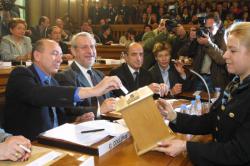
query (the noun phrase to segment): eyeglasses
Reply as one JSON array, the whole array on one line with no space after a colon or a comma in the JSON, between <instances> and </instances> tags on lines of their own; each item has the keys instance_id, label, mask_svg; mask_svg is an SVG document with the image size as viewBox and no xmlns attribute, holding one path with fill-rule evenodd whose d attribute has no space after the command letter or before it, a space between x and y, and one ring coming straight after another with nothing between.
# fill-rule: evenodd
<instances>
[{"instance_id":1,"label":"eyeglasses","mask_svg":"<svg viewBox=\"0 0 250 166\"><path fill-rule=\"evenodd\" d=\"M82 50L84 50L88 48L94 49L95 47L95 45L89 45L91 46L87 45L83 45L81 46L74 46L74 48L78 48Z\"/></svg>"}]
</instances>

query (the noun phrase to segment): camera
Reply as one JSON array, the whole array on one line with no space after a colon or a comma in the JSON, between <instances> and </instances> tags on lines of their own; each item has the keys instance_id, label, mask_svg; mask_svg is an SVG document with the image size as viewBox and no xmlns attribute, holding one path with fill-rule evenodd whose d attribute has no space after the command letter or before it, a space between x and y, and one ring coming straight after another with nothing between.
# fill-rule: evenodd
<instances>
[{"instance_id":1,"label":"camera","mask_svg":"<svg viewBox=\"0 0 250 166\"><path fill-rule=\"evenodd\" d=\"M174 19L166 19L165 24L165 26L168 31L172 31L174 28L178 26L178 22Z\"/></svg>"},{"instance_id":2,"label":"camera","mask_svg":"<svg viewBox=\"0 0 250 166\"><path fill-rule=\"evenodd\" d=\"M209 35L209 30L205 27L206 19L206 14L197 14L198 20L198 24L199 22L200 27L201 28L197 29L196 36L199 37L205 37L205 35Z\"/></svg>"},{"instance_id":3,"label":"camera","mask_svg":"<svg viewBox=\"0 0 250 166\"><path fill-rule=\"evenodd\" d=\"M197 29L196 34L197 37L206 37L204 36L209 35L209 30L205 27L199 27L201 28Z\"/></svg>"},{"instance_id":4,"label":"camera","mask_svg":"<svg viewBox=\"0 0 250 166\"><path fill-rule=\"evenodd\" d=\"M0 0L0 10L10 11L14 5L12 1L10 0Z\"/></svg>"}]
</instances>

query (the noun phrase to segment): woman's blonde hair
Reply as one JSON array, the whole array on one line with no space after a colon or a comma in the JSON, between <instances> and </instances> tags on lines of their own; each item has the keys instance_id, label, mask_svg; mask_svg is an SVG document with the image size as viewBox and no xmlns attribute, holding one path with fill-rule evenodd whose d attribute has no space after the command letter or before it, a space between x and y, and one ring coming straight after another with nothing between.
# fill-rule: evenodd
<instances>
[{"instance_id":1,"label":"woman's blonde hair","mask_svg":"<svg viewBox=\"0 0 250 166\"><path fill-rule=\"evenodd\" d=\"M239 39L241 45L244 45L249 51L250 49L250 22L238 22L233 24L226 30L225 37L225 41L227 41L228 36L231 35L232 35Z\"/></svg>"},{"instance_id":2,"label":"woman's blonde hair","mask_svg":"<svg viewBox=\"0 0 250 166\"><path fill-rule=\"evenodd\" d=\"M155 57L159 54L158 53L164 50L167 50L171 56L170 52L171 54L171 48L172 50L170 43L166 42L158 42L154 44L153 51L152 51Z\"/></svg>"}]
</instances>

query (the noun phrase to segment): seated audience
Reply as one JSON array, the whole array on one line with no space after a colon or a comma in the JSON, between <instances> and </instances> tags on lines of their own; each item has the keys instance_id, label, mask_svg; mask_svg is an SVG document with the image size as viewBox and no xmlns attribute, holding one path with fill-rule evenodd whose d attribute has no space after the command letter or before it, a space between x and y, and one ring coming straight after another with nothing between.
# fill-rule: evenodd
<instances>
[{"instance_id":1,"label":"seated audience","mask_svg":"<svg viewBox=\"0 0 250 166\"><path fill-rule=\"evenodd\" d=\"M12 135L7 133L2 129L0 127L0 161L3 160L20 161L24 161L28 160L31 154L31 153L26 152L22 147L21 149L20 144L28 149L31 149L31 144L29 140L22 136L12 136Z\"/></svg>"},{"instance_id":2,"label":"seated audience","mask_svg":"<svg viewBox=\"0 0 250 166\"><path fill-rule=\"evenodd\" d=\"M109 45L113 43L113 41L114 43L113 38L111 34L111 30L109 26L107 25L102 25L101 28L101 33L99 37L101 41L102 44Z\"/></svg>"},{"instance_id":3,"label":"seated audience","mask_svg":"<svg viewBox=\"0 0 250 166\"><path fill-rule=\"evenodd\" d=\"M58 43L54 41L46 39L43 39L38 41L34 47L34 50L32 56L33 64L27 68L23 67L17 67L11 71L6 90L6 102L4 112L4 129L8 132L17 135L22 135L32 140L34 140L40 133L62 124L67 121L62 107L69 107L82 100L94 96L100 96L111 90L119 88L122 84L118 77L106 77L98 84L92 88L88 87L73 87L59 86L56 80L52 77L59 69L62 59L62 52Z\"/></svg>"},{"instance_id":4,"label":"seated audience","mask_svg":"<svg viewBox=\"0 0 250 166\"><path fill-rule=\"evenodd\" d=\"M104 74L100 71L92 68L95 62L96 56L96 50L95 46L96 44L95 40L92 35L86 32L82 32L77 34L72 38L71 43L71 50L76 60L71 64L69 68L62 72L56 74L55 77L59 84L63 86L88 87L93 87L98 83L104 78ZM106 113L110 111L114 111L115 107L115 98L108 98L112 96L109 92L103 95L98 97L92 97L84 100L77 103L75 107L66 109L67 116L77 121L81 118L81 121L91 120L100 116L100 113ZM84 116L79 116L82 115Z\"/></svg>"},{"instance_id":5,"label":"seated audience","mask_svg":"<svg viewBox=\"0 0 250 166\"><path fill-rule=\"evenodd\" d=\"M142 41L142 38L145 33L152 31L152 26L148 24L144 25L144 26L143 30L144 29L142 33L137 34L135 38L135 41L138 42Z\"/></svg>"},{"instance_id":6,"label":"seated audience","mask_svg":"<svg viewBox=\"0 0 250 166\"><path fill-rule=\"evenodd\" d=\"M31 32L31 36L30 36L32 40L32 43L34 43L40 39L48 37L45 35L47 35L46 33L47 29L50 25L50 19L48 17L44 16L43 16L41 17L40 18L37 26L33 27L30 28Z\"/></svg>"},{"instance_id":7,"label":"seated audience","mask_svg":"<svg viewBox=\"0 0 250 166\"><path fill-rule=\"evenodd\" d=\"M1 14L0 29L0 38L1 38L6 35L10 34L9 29L9 23L12 17L11 16L10 12L8 11L2 10L0 14Z\"/></svg>"},{"instance_id":8,"label":"seated audience","mask_svg":"<svg viewBox=\"0 0 250 166\"><path fill-rule=\"evenodd\" d=\"M125 36L121 36L119 42L119 44L125 45L126 47L133 42L135 42L135 37L136 33L134 29L133 28L129 28L126 33Z\"/></svg>"},{"instance_id":9,"label":"seated audience","mask_svg":"<svg viewBox=\"0 0 250 166\"><path fill-rule=\"evenodd\" d=\"M64 22L61 18L57 18L56 21L56 26L57 26L62 29L60 30L62 31L61 34L62 38L61 36L62 40L67 41L70 39L71 33L70 31L64 29Z\"/></svg>"},{"instance_id":10,"label":"seated audience","mask_svg":"<svg viewBox=\"0 0 250 166\"><path fill-rule=\"evenodd\" d=\"M153 52L157 63L152 67L149 70L152 76L153 80L153 82L160 83L165 83L170 89L170 93L172 96L181 93L183 89L184 82L186 78L187 77L184 69L181 64L182 63L175 63L174 65L170 64L171 54L170 56L171 48L170 44L166 43L157 43L154 45Z\"/></svg>"},{"instance_id":11,"label":"seated audience","mask_svg":"<svg viewBox=\"0 0 250 166\"><path fill-rule=\"evenodd\" d=\"M63 54L70 54L70 52L68 48L68 45L61 40L62 39L61 35L62 37L62 29L60 27L56 26L51 26L53 27L48 28L47 33L48 38L57 42L60 46L62 50Z\"/></svg>"},{"instance_id":12,"label":"seated audience","mask_svg":"<svg viewBox=\"0 0 250 166\"><path fill-rule=\"evenodd\" d=\"M96 32L94 32L92 27L90 23L88 22L83 22L82 26L81 27L81 32L87 32L94 36L94 40L95 39L97 43L101 43L101 40L97 34L96 36Z\"/></svg>"},{"instance_id":13,"label":"seated audience","mask_svg":"<svg viewBox=\"0 0 250 166\"><path fill-rule=\"evenodd\" d=\"M128 54L126 54L124 58L126 62L127 63L124 63L119 67L115 69L111 70L110 75L115 75L119 77L123 84L127 89L130 92L136 90L141 87L146 86L148 85L151 90L156 94L160 94L160 96L162 96L167 95L168 89L167 89L165 84L161 84L153 83L153 80L150 73L142 67L143 59L143 49L141 44L137 43L131 43L128 48ZM118 97L125 94L120 90L114 90L114 95Z\"/></svg>"},{"instance_id":14,"label":"seated audience","mask_svg":"<svg viewBox=\"0 0 250 166\"><path fill-rule=\"evenodd\" d=\"M14 18L10 21L9 25L9 29L11 34L3 37L1 42L0 47L1 60L7 61L18 60L16 61L23 60L29 60L30 58L31 53L32 49L31 41L29 37L24 36L27 26L26 22L22 19L18 18Z\"/></svg>"}]
</instances>

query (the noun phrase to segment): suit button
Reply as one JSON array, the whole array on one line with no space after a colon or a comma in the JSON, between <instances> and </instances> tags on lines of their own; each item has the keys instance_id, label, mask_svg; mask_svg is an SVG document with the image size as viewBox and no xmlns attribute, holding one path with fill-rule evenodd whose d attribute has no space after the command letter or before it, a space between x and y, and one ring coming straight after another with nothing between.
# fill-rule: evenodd
<instances>
[{"instance_id":1,"label":"suit button","mask_svg":"<svg viewBox=\"0 0 250 166\"><path fill-rule=\"evenodd\" d=\"M234 118L235 117L234 113L230 112L229 115L230 118Z\"/></svg>"},{"instance_id":2,"label":"suit button","mask_svg":"<svg viewBox=\"0 0 250 166\"><path fill-rule=\"evenodd\" d=\"M220 120L220 116L218 114L217 118L218 122Z\"/></svg>"},{"instance_id":3,"label":"suit button","mask_svg":"<svg viewBox=\"0 0 250 166\"><path fill-rule=\"evenodd\" d=\"M215 131L218 131L218 127L217 128L216 126Z\"/></svg>"},{"instance_id":4,"label":"suit button","mask_svg":"<svg viewBox=\"0 0 250 166\"><path fill-rule=\"evenodd\" d=\"M224 111L225 110L225 106L223 105L221 105L221 110Z\"/></svg>"}]
</instances>

